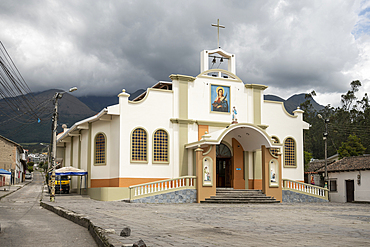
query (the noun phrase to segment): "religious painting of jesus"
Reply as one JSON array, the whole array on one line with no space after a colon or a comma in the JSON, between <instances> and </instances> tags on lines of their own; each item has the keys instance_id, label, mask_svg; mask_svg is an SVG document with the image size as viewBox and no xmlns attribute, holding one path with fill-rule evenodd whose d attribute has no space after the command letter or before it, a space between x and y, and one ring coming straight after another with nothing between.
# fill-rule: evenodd
<instances>
[{"instance_id":1,"label":"religious painting of jesus","mask_svg":"<svg viewBox=\"0 0 370 247\"><path fill-rule=\"evenodd\" d=\"M211 111L213 112L217 112L230 113L230 88L229 86L215 85L211 85Z\"/></svg>"}]
</instances>

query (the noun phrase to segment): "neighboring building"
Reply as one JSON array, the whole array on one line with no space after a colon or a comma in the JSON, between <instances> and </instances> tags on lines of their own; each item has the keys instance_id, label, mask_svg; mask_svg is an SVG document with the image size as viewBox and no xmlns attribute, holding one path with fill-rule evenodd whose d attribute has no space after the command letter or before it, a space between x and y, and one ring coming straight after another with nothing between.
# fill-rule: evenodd
<instances>
[{"instance_id":1,"label":"neighboring building","mask_svg":"<svg viewBox=\"0 0 370 247\"><path fill-rule=\"evenodd\" d=\"M329 188L330 192L329 195L330 201L337 202L342 202L363 201L370 202L370 155L364 155L362 156L358 156L346 157L331 164L327 168L328 172L329 184ZM324 172L324 167L320 169L319 168L318 173L323 174Z\"/></svg>"},{"instance_id":2,"label":"neighboring building","mask_svg":"<svg viewBox=\"0 0 370 247\"><path fill-rule=\"evenodd\" d=\"M27 169L26 159L25 154L22 147L18 144L0 135L0 168L12 172L11 179L11 184L16 184L24 181L25 172Z\"/></svg>"},{"instance_id":3,"label":"neighboring building","mask_svg":"<svg viewBox=\"0 0 370 247\"><path fill-rule=\"evenodd\" d=\"M304 179L305 183L306 183L318 186L324 187L325 184L324 179L324 175L318 172L321 168L325 169L325 160L321 160L315 159L317 160L312 160L307 166L305 170L305 174ZM339 160L339 156L340 155L336 154L327 158L327 165L328 165L338 160Z\"/></svg>"},{"instance_id":4,"label":"neighboring building","mask_svg":"<svg viewBox=\"0 0 370 247\"><path fill-rule=\"evenodd\" d=\"M195 77L175 74L170 75L171 81L160 81L132 101L124 89L119 95L119 104L107 107L94 116L76 123L69 130L65 125L64 132L58 135L58 144L57 157L64 160L65 166L74 166L88 171L88 183L89 193L94 198L104 200L127 198L129 186L166 179L170 179L186 176L197 176L198 181L204 181L203 187L209 186L208 196L216 192L216 187L226 187L238 189L265 189L264 180L269 182L271 187L281 187L281 179L285 178L300 182L304 182L303 130L309 128L309 124L303 121L303 111L298 108L291 115L286 111L282 102L269 101L263 100L263 93L267 86L249 83L245 84L236 74L235 56L220 49L201 51L201 73ZM221 58L229 63L227 69L208 69L212 59L221 63ZM77 189L78 183L77 179L72 179L72 188ZM198 169L199 157L203 157L203 167ZM199 151L204 151L202 156L197 157Z\"/></svg>"}]
</instances>

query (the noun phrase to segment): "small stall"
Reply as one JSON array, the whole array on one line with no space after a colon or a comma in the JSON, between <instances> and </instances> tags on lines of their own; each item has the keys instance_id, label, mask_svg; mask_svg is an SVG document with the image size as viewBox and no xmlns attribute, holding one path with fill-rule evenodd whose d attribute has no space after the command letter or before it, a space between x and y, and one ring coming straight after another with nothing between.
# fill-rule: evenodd
<instances>
[{"instance_id":1,"label":"small stall","mask_svg":"<svg viewBox=\"0 0 370 247\"><path fill-rule=\"evenodd\" d=\"M8 184L10 187L10 180L11 172L9 171L3 170L5 169L0 169L0 187L3 186L7 185L6 184L6 180L8 180L9 181ZM6 179L6 177L9 177L9 179Z\"/></svg>"},{"instance_id":2,"label":"small stall","mask_svg":"<svg viewBox=\"0 0 370 247\"><path fill-rule=\"evenodd\" d=\"M88 172L84 170L69 166L67 167L63 167L59 169L55 170L55 175L60 177L58 178L61 179L61 176L80 176L80 193L81 195L82 179L84 176L85 180L85 189L87 189L87 180ZM60 183L58 184L61 184L61 180Z\"/></svg>"}]
</instances>

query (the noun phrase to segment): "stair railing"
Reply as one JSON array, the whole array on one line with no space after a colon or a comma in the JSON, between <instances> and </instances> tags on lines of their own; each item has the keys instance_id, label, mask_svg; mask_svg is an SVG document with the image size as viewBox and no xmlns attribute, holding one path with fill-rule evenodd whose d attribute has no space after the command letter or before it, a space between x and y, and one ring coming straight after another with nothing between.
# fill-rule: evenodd
<instances>
[{"instance_id":1,"label":"stair railing","mask_svg":"<svg viewBox=\"0 0 370 247\"><path fill-rule=\"evenodd\" d=\"M328 194L329 190L325 188L313 185L300 182L288 179L283 179L283 189L305 194L324 199L328 200Z\"/></svg>"},{"instance_id":2,"label":"stair railing","mask_svg":"<svg viewBox=\"0 0 370 247\"><path fill-rule=\"evenodd\" d=\"M147 183L135 185L129 187L130 195L130 200L133 200L145 197L166 193L173 191L181 190L186 189L196 189L196 176L186 176L172 179L163 180Z\"/></svg>"}]
</instances>

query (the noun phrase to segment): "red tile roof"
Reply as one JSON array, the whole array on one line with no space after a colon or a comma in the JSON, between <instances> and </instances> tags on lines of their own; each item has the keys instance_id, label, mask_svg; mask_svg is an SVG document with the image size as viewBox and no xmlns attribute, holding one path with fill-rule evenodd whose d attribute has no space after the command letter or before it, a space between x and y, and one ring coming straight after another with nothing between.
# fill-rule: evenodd
<instances>
[{"instance_id":1,"label":"red tile roof","mask_svg":"<svg viewBox=\"0 0 370 247\"><path fill-rule=\"evenodd\" d=\"M331 164L327 167L328 172L347 171L366 170L370 170L370 155L365 155L361 156L358 156L346 157ZM324 172L324 167L320 169L319 168L318 172Z\"/></svg>"}]
</instances>

